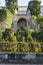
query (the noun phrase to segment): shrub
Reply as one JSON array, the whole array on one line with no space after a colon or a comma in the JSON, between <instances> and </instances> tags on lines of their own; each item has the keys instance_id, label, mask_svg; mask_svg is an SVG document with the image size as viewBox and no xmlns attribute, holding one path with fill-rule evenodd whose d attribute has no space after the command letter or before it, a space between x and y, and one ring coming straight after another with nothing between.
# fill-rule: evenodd
<instances>
[{"instance_id":1,"label":"shrub","mask_svg":"<svg viewBox=\"0 0 43 65\"><path fill-rule=\"evenodd\" d=\"M27 35L28 33L27 37L27 41L30 41L28 42L33 41L32 34L34 31L35 30L27 30Z\"/></svg>"},{"instance_id":2,"label":"shrub","mask_svg":"<svg viewBox=\"0 0 43 65\"><path fill-rule=\"evenodd\" d=\"M26 43L21 43L21 51L24 52L30 52L30 48L28 43L24 42Z\"/></svg>"},{"instance_id":3,"label":"shrub","mask_svg":"<svg viewBox=\"0 0 43 65\"><path fill-rule=\"evenodd\" d=\"M40 43L35 43L34 49L36 53L42 52L41 51Z\"/></svg>"},{"instance_id":4,"label":"shrub","mask_svg":"<svg viewBox=\"0 0 43 65\"><path fill-rule=\"evenodd\" d=\"M33 37L35 41L36 38L36 41L43 42L43 30L38 31L40 32L36 32L32 33L32 37Z\"/></svg>"},{"instance_id":5,"label":"shrub","mask_svg":"<svg viewBox=\"0 0 43 65\"><path fill-rule=\"evenodd\" d=\"M7 29L3 32L3 36L2 36L5 41L13 42L17 42L16 36L14 36L14 30L12 29Z\"/></svg>"},{"instance_id":6,"label":"shrub","mask_svg":"<svg viewBox=\"0 0 43 65\"><path fill-rule=\"evenodd\" d=\"M13 42L2 42L4 43L0 43L0 47L1 45L0 51L9 52L16 52L17 50L17 43Z\"/></svg>"},{"instance_id":7,"label":"shrub","mask_svg":"<svg viewBox=\"0 0 43 65\"><path fill-rule=\"evenodd\" d=\"M0 30L0 43L2 40L2 32Z\"/></svg>"}]
</instances>

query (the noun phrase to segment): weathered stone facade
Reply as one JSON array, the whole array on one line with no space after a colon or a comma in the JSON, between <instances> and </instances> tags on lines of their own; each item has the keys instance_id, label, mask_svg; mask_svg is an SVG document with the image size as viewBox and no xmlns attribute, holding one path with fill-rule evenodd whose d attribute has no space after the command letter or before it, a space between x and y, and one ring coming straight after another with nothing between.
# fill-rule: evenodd
<instances>
[{"instance_id":1,"label":"weathered stone facade","mask_svg":"<svg viewBox=\"0 0 43 65\"><path fill-rule=\"evenodd\" d=\"M41 7L41 11L40 15L43 16L43 4Z\"/></svg>"},{"instance_id":2,"label":"weathered stone facade","mask_svg":"<svg viewBox=\"0 0 43 65\"><path fill-rule=\"evenodd\" d=\"M32 20L29 9L27 12L27 6L18 6L18 11L15 10L15 12L13 16L13 18L10 25L10 23L7 24L7 22L1 22L0 25L0 30L2 30L8 28L13 28L16 32L18 28L19 30L22 26L22 28L27 30L32 29L34 29L36 31L37 30L37 26L35 20ZM11 24L12 24L12 25L11 26ZM8 25L9 25L9 26L8 27Z\"/></svg>"},{"instance_id":3,"label":"weathered stone facade","mask_svg":"<svg viewBox=\"0 0 43 65\"><path fill-rule=\"evenodd\" d=\"M20 6L19 5L18 10L14 15L13 19L12 26L16 32L18 28L19 29L21 26L22 28L27 30L32 29L36 30L36 22L35 24L34 20L31 19L30 11L27 11L27 6ZM34 29L34 27L35 27L35 28Z\"/></svg>"}]
</instances>

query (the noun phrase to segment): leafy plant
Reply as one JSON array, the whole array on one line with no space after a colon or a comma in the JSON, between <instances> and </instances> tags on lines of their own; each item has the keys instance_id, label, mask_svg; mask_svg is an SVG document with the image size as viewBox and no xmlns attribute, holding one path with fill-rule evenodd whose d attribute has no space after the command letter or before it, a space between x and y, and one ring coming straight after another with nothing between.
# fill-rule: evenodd
<instances>
[{"instance_id":1,"label":"leafy plant","mask_svg":"<svg viewBox=\"0 0 43 65\"><path fill-rule=\"evenodd\" d=\"M34 49L36 53L41 52L41 50L40 43L35 43L34 48Z\"/></svg>"},{"instance_id":2,"label":"leafy plant","mask_svg":"<svg viewBox=\"0 0 43 65\"><path fill-rule=\"evenodd\" d=\"M14 36L14 30L12 29L6 29L3 33L3 39L6 41L13 42L17 42L16 36Z\"/></svg>"},{"instance_id":3,"label":"leafy plant","mask_svg":"<svg viewBox=\"0 0 43 65\"><path fill-rule=\"evenodd\" d=\"M31 16L32 15L38 16L40 14L41 2L42 1L37 0L33 0L31 1L30 1L28 5L28 9L30 9Z\"/></svg>"},{"instance_id":4,"label":"leafy plant","mask_svg":"<svg viewBox=\"0 0 43 65\"><path fill-rule=\"evenodd\" d=\"M41 28L39 27L43 27L43 16L39 16L41 15L37 16L37 21L39 29Z\"/></svg>"},{"instance_id":5,"label":"leafy plant","mask_svg":"<svg viewBox=\"0 0 43 65\"><path fill-rule=\"evenodd\" d=\"M30 52L30 48L28 43L21 43L21 51L24 52Z\"/></svg>"},{"instance_id":6,"label":"leafy plant","mask_svg":"<svg viewBox=\"0 0 43 65\"><path fill-rule=\"evenodd\" d=\"M7 15L6 9L0 9L0 22L2 22L6 19Z\"/></svg>"},{"instance_id":7,"label":"leafy plant","mask_svg":"<svg viewBox=\"0 0 43 65\"><path fill-rule=\"evenodd\" d=\"M33 41L32 34L34 31L35 30L27 30L27 35L28 33L27 37L27 41L30 42L31 41L32 42Z\"/></svg>"},{"instance_id":8,"label":"leafy plant","mask_svg":"<svg viewBox=\"0 0 43 65\"><path fill-rule=\"evenodd\" d=\"M36 32L32 33L32 38L33 36L34 40L38 41L43 42L43 30L38 31L40 32Z\"/></svg>"},{"instance_id":9,"label":"leafy plant","mask_svg":"<svg viewBox=\"0 0 43 65\"><path fill-rule=\"evenodd\" d=\"M6 0L6 4L7 10L8 8L13 15L16 8L17 10L18 8L17 1L14 2L14 0L9 1L9 0L8 1Z\"/></svg>"}]
</instances>

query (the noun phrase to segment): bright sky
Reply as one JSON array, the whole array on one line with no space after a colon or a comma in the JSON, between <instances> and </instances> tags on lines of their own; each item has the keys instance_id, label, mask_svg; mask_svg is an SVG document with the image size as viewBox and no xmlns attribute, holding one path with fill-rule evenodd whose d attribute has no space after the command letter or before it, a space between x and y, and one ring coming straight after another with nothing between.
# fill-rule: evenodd
<instances>
[{"instance_id":1,"label":"bright sky","mask_svg":"<svg viewBox=\"0 0 43 65\"><path fill-rule=\"evenodd\" d=\"M18 0L18 4L19 6L23 6L24 5L25 6L29 4L27 3L31 0ZM41 4L43 5L43 1L43 0L41 0L42 2Z\"/></svg>"},{"instance_id":2,"label":"bright sky","mask_svg":"<svg viewBox=\"0 0 43 65\"><path fill-rule=\"evenodd\" d=\"M25 6L29 4L27 3L31 0L18 0L18 5L21 6ZM5 0L0 0L0 6L5 6ZM43 0L42 1L42 6L43 4Z\"/></svg>"},{"instance_id":3,"label":"bright sky","mask_svg":"<svg viewBox=\"0 0 43 65\"><path fill-rule=\"evenodd\" d=\"M0 6L5 6L5 0L0 0Z\"/></svg>"}]
</instances>

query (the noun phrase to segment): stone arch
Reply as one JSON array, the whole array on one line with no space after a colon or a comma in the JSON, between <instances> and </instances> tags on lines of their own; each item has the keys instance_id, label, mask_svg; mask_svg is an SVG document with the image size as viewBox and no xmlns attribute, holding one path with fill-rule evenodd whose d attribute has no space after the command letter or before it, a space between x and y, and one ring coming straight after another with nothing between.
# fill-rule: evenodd
<instances>
[{"instance_id":1,"label":"stone arch","mask_svg":"<svg viewBox=\"0 0 43 65\"><path fill-rule=\"evenodd\" d=\"M18 29L22 28L26 30L27 28L27 20L24 18L20 18L17 22L17 27Z\"/></svg>"}]
</instances>

